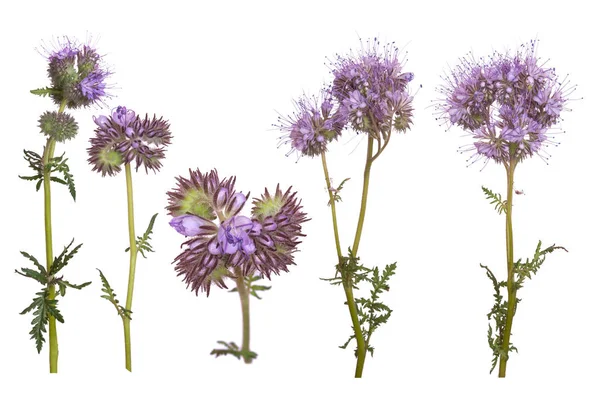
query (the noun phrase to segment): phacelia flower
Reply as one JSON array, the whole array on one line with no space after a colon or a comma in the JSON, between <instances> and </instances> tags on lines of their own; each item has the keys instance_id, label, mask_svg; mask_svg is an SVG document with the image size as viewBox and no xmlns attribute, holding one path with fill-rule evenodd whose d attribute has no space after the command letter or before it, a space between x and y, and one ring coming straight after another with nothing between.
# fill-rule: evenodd
<instances>
[{"instance_id":1,"label":"phacelia flower","mask_svg":"<svg viewBox=\"0 0 600 399\"><path fill-rule=\"evenodd\" d=\"M325 152L328 144L332 141L340 136L346 121L344 117L339 110L334 110L334 104L330 91L326 90L322 90L320 97L313 97L303 96L295 102L296 110L293 115L279 118L279 129L286 134L280 138L280 145L291 143L291 150L285 155L288 155L295 151L302 155L313 156L317 156Z\"/></svg>"},{"instance_id":2,"label":"phacelia flower","mask_svg":"<svg viewBox=\"0 0 600 399\"><path fill-rule=\"evenodd\" d=\"M560 113L566 109L565 105L575 88L566 82L559 82L553 68L546 67L535 54L536 41L532 41L514 55L495 53L487 59L463 58L458 66L446 77L444 86L438 90L444 96L439 101L437 107L441 119L446 121L449 125L456 125L473 134L474 144L465 147L463 151L472 151L471 160L474 162L480 158L506 164L513 160L518 162L535 154L545 157L539 153L549 144L556 144L549 135L549 130L560 121Z\"/></svg>"},{"instance_id":3,"label":"phacelia flower","mask_svg":"<svg viewBox=\"0 0 600 399\"><path fill-rule=\"evenodd\" d=\"M176 231L190 238L183 245L185 250L175 258L177 274L184 276L184 281L197 294L199 290L205 291L208 295L213 284L222 288L226 287L225 279L234 277L239 269L246 276L258 273L267 277L273 273L278 274L293 263L293 255L302 235L300 224L307 220L295 195L290 193L291 188L284 193L278 188L272 197L266 189L261 199L255 199L251 217L239 215L248 196L234 190L235 177L219 180L216 170L206 173L190 170L190 178L177 177L177 188L167 193L169 200L168 211L173 218L170 223Z\"/></svg>"},{"instance_id":4,"label":"phacelia flower","mask_svg":"<svg viewBox=\"0 0 600 399\"><path fill-rule=\"evenodd\" d=\"M164 158L165 148L170 143L171 135L168 122L155 116L151 120L147 115L142 119L131 110L119 105L110 116L93 117L97 127L95 131L96 136L90 139L91 146L88 150L89 157L88 162L93 165L93 170L100 172L104 175L113 175L119 172L123 163L135 163L137 170L142 164L146 170L158 171L162 165L160 161Z\"/></svg>"},{"instance_id":5,"label":"phacelia flower","mask_svg":"<svg viewBox=\"0 0 600 399\"><path fill-rule=\"evenodd\" d=\"M41 115L39 122L39 126L42 133L49 137L50 137L59 142L63 142L71 139L76 136L78 129L78 124L72 116L63 112L59 113L55 111L51 112L48 111Z\"/></svg>"},{"instance_id":6,"label":"phacelia flower","mask_svg":"<svg viewBox=\"0 0 600 399\"><path fill-rule=\"evenodd\" d=\"M80 44L69 38L65 37L56 44L54 50L45 50L48 61L48 75L52 83L50 95L58 105L66 100L67 107L72 108L86 107L103 101L106 96L107 85L106 80L111 74L104 64L102 58L90 44Z\"/></svg>"},{"instance_id":7,"label":"phacelia flower","mask_svg":"<svg viewBox=\"0 0 600 399\"><path fill-rule=\"evenodd\" d=\"M414 76L412 72L403 72L404 60L399 60L399 49L392 43L384 46L380 50L380 42L375 38L372 42L368 41L365 47L361 41L361 49L357 54L351 53L345 56L338 55L332 63L332 73L334 77L332 88L332 93L340 105L340 111L349 121L354 129L371 135L375 138L381 137L385 138L392 129L404 133L411 125L413 112L412 103L413 97L408 94L407 86Z\"/></svg>"}]
</instances>

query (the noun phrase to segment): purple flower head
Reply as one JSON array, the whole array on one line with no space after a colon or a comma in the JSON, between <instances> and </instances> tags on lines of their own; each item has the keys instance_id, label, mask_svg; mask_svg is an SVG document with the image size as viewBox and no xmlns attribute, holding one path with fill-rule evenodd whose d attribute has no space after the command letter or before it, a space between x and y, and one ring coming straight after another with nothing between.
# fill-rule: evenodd
<instances>
[{"instance_id":1,"label":"purple flower head","mask_svg":"<svg viewBox=\"0 0 600 399\"><path fill-rule=\"evenodd\" d=\"M81 44L67 37L59 38L53 50L44 49L45 55L48 60L48 75L51 81L53 91L50 95L57 104L66 101L67 107L72 108L84 107L103 102L104 98L108 96L106 79L112 74L104 64L102 58L90 44Z\"/></svg>"},{"instance_id":2,"label":"purple flower head","mask_svg":"<svg viewBox=\"0 0 600 399\"><path fill-rule=\"evenodd\" d=\"M170 144L171 136L168 122L154 116L151 120L147 115L142 119L131 110L119 105L110 116L93 117L97 126L95 131L96 136L90 139L91 147L87 149L90 156L88 160L93 166L93 170L101 172L103 176L107 174L113 175L119 172L121 164L135 162L137 170L142 164L146 170L158 171L162 165L160 160L164 158L165 147Z\"/></svg>"},{"instance_id":3,"label":"purple flower head","mask_svg":"<svg viewBox=\"0 0 600 399\"><path fill-rule=\"evenodd\" d=\"M445 85L438 90L444 97L438 101L437 109L441 118L451 125L457 125L473 135L474 143L463 150L474 152L471 156L472 163L482 158L499 163L507 164L512 161L518 162L537 153L546 161L546 156L540 153L549 144L559 144L546 134L560 119L560 115L575 87L558 81L553 68L546 68L535 54L537 41L532 41L527 45L522 45L520 50L515 55L495 53L487 59L476 59L472 56L463 58L460 63L445 79Z\"/></svg>"},{"instance_id":4,"label":"purple flower head","mask_svg":"<svg viewBox=\"0 0 600 399\"><path fill-rule=\"evenodd\" d=\"M172 191L167 193L169 198L168 212L174 217L170 223L179 233L190 237L183 245L183 252L175 258L177 274L184 276L184 280L194 292L205 291L208 295L213 284L226 289L225 279L234 277L236 270L242 270L245 276L257 273L270 277L271 273L279 274L280 270L287 271L287 266L293 263L293 255L302 235L300 224L307 220L295 195L290 193L291 188L284 193L278 188L272 197L266 189L261 199L255 199L252 217L238 215L248 197L234 190L235 177L220 180L215 170L205 174L190 170L190 179L179 177L177 187Z\"/></svg>"},{"instance_id":5,"label":"purple flower head","mask_svg":"<svg viewBox=\"0 0 600 399\"><path fill-rule=\"evenodd\" d=\"M385 137L393 129L400 132L406 131L412 122L412 98L407 91L407 85L414 78L414 74L409 72L403 72L404 60L399 60L399 50L393 43L380 47L380 43L376 38L364 45L361 40L361 51L343 56L338 55L332 63L332 73L334 77L332 89L332 95L340 103L340 111L344 117L348 119L354 129L371 135L376 138L381 136Z\"/></svg>"},{"instance_id":6,"label":"purple flower head","mask_svg":"<svg viewBox=\"0 0 600 399\"><path fill-rule=\"evenodd\" d=\"M309 97L305 95L295 102L296 111L291 116L283 117L279 117L279 125L276 126L285 134L280 137L280 145L291 144L291 150L285 155L289 155L296 150L300 155L317 156L325 152L329 143L339 137L346 121L342 114L338 110L334 111L334 104L330 91L323 89L319 97Z\"/></svg>"},{"instance_id":7,"label":"purple flower head","mask_svg":"<svg viewBox=\"0 0 600 399\"><path fill-rule=\"evenodd\" d=\"M301 224L309 220L302 210L301 202L296 197L296 193L291 192L292 187L288 188L284 194L278 186L272 196L266 188L260 199L254 198L252 213L254 223L249 235L255 239L256 252L245 261L245 273L251 273L255 271L270 278L271 273L278 274L282 271L288 272L288 266L294 264L293 254L300 242L299 238L305 236L301 232Z\"/></svg>"},{"instance_id":8,"label":"purple flower head","mask_svg":"<svg viewBox=\"0 0 600 399\"><path fill-rule=\"evenodd\" d=\"M217 240L212 242L208 249L211 254L216 255L220 255L227 254L232 255L239 251L247 255L254 253L256 249L253 241L248 234L253 226L253 222L248 217L237 215L222 223L219 228L217 235Z\"/></svg>"}]
</instances>

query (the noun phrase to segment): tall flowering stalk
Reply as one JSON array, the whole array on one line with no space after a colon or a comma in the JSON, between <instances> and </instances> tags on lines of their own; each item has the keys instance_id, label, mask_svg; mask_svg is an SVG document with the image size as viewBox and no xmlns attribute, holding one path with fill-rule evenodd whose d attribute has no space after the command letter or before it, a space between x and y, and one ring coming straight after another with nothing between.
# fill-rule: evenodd
<instances>
[{"instance_id":1,"label":"tall flowering stalk","mask_svg":"<svg viewBox=\"0 0 600 399\"><path fill-rule=\"evenodd\" d=\"M184 251L175 258L177 272L196 295L201 291L209 295L211 287L227 288L227 281L233 281L237 287L230 292L238 292L241 301L243 330L241 347L233 342L218 341L225 347L211 351L215 356L232 355L249 363L258 356L250 349L250 324L249 301L251 296L261 299L257 293L271 288L256 283L264 277L270 279L272 274L288 272L288 266L294 264L294 254L302 236L301 226L307 219L300 202L290 187L284 193L278 186L272 194L266 188L263 196L254 199L250 217L240 215L249 195L235 191L235 177L220 180L216 170L206 173L190 170L190 178L177 177L177 187L167 193L169 199L168 212L173 217L169 224L178 232L188 238L183 245Z\"/></svg>"},{"instance_id":2,"label":"tall flowering stalk","mask_svg":"<svg viewBox=\"0 0 600 399\"><path fill-rule=\"evenodd\" d=\"M94 117L94 121L97 126L95 131L96 135L90 139L91 146L88 150L89 162L94 170L102 174L112 176L118 174L124 165L127 197L129 246L126 250L130 254L128 284L126 302L125 306L120 305L115 293L104 274L99 270L100 276L103 286L104 298L113 304L123 322L125 349L125 366L128 371L132 371L131 348L131 337L130 328L136 265L138 252L145 258L145 253L153 251L150 241L152 231L157 213L152 217L144 234L136 238L134 218L133 191L131 165L135 164L136 172L142 165L146 173L150 170L156 172L160 169L166 146L170 144L171 136L168 122L160 118L141 117L132 110L119 105L109 116Z\"/></svg>"},{"instance_id":3,"label":"tall flowering stalk","mask_svg":"<svg viewBox=\"0 0 600 399\"><path fill-rule=\"evenodd\" d=\"M332 62L333 81L330 86L322 90L318 97L303 96L295 102L296 111L290 116L280 117L278 126L284 134L281 138L281 144L291 144L289 154L296 152L301 156L315 157L320 155L329 197L337 259L336 276L326 280L343 287L353 327L353 333L341 348L346 348L353 339L357 346L355 353L357 359L355 377L361 377L367 352L374 354L370 339L374 331L390 317L392 310L380 301L379 295L390 289L388 283L396 268L395 263L386 266L381 273L378 267L369 268L359 263L358 253L366 212L372 164L383 152L388 145L394 132L404 132L409 129L412 122L412 97L408 91L408 84L413 78L413 74L404 70L404 60L399 59L400 51L392 44L381 46L378 39L362 44L358 52L336 57ZM336 203L341 200L340 192L349 178L343 179L337 188L332 185L326 157L327 147L331 142L338 139L345 128L367 135L367 147L360 209L353 243L345 257L340 242ZM371 283L371 297L355 299L354 293L361 281Z\"/></svg>"},{"instance_id":4,"label":"tall flowering stalk","mask_svg":"<svg viewBox=\"0 0 600 399\"><path fill-rule=\"evenodd\" d=\"M490 161L504 166L507 178L506 199L486 188L482 188L487 199L492 203L499 214L505 214L507 279L499 282L490 269L482 264L493 284L495 292L495 303L487 318L494 321L495 327L489 326L488 341L493 353L491 373L499 362L499 377L505 377L509 353L516 350L511 340L511 331L518 302L517 293L526 279L538 271L546 255L558 249L567 250L554 244L542 250L540 241L531 260L514 260L513 229L513 194L523 193L514 188L515 170L520 163L536 154L547 161L546 147L558 145L551 133L560 120L560 116L575 87L564 80L559 81L553 68L547 67L536 55L536 42L532 41L513 55L496 53L486 59L463 58L458 66L452 71L439 91L443 96L437 106L441 119L450 125L456 125L472 135L474 142L462 148L461 152L469 152L471 163L481 159L486 163ZM503 295L505 289L506 300Z\"/></svg>"},{"instance_id":5,"label":"tall flowering stalk","mask_svg":"<svg viewBox=\"0 0 600 399\"><path fill-rule=\"evenodd\" d=\"M48 64L47 70L51 83L48 87L32 90L31 93L44 97L49 96L58 107L58 111L45 111L39 119L39 128L46 137L46 143L41 156L34 151L24 150L24 157L35 174L28 176L20 176L23 180L36 181L36 191L43 186L44 196L44 222L46 259L45 267L33 256L23 251L20 253L32 262L37 269L23 268L16 273L37 281L44 287L36 295L32 303L20 313L23 314L33 311L34 316L30 333L35 342L39 354L45 341L44 335L48 325L49 345L49 364L51 373L58 373L58 343L56 321L65 322L58 308L58 297L65 295L67 287L81 289L91 283L70 284L62 275L58 275L80 248L82 244L77 245L72 249L73 239L56 258L53 251L51 191L51 181L67 186L73 199L77 199L74 180L64 155L55 156L56 144L65 142L73 138L78 132L78 123L64 110L82 108L102 102L107 95L106 79L110 74L96 50L90 44L81 44L71 38L65 37L58 40L54 49L44 49ZM57 172L61 177L54 176Z\"/></svg>"}]
</instances>

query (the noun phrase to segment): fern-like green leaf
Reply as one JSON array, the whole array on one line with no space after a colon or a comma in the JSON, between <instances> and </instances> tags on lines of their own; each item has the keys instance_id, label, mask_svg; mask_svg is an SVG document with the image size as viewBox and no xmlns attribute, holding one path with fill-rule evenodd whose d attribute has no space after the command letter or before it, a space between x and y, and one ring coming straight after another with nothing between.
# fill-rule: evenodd
<instances>
[{"instance_id":1,"label":"fern-like green leaf","mask_svg":"<svg viewBox=\"0 0 600 399\"><path fill-rule=\"evenodd\" d=\"M340 192L343 188L344 184L351 178L345 178L338 186L337 188L330 188L329 190L331 191L334 203L335 202L341 202L342 200L341 195L340 197ZM331 204L331 198L328 202L328 206L332 205Z\"/></svg>"},{"instance_id":2,"label":"fern-like green leaf","mask_svg":"<svg viewBox=\"0 0 600 399\"><path fill-rule=\"evenodd\" d=\"M55 275L64 268L73 257L79 250L81 248L82 244L77 245L76 247L69 251L70 248L74 241L73 239L68 245L64 247L63 251L59 255L59 256L54 259L51 269L51 272Z\"/></svg>"},{"instance_id":3,"label":"fern-like green leaf","mask_svg":"<svg viewBox=\"0 0 600 399\"><path fill-rule=\"evenodd\" d=\"M154 252L152 247L150 243L151 237L152 232L156 217L158 216L158 213L153 215L145 232L142 236L138 236L136 242L137 251L145 258L146 258L145 252ZM124 250L127 252L131 250L130 246Z\"/></svg>"},{"instance_id":4,"label":"fern-like green leaf","mask_svg":"<svg viewBox=\"0 0 600 399\"><path fill-rule=\"evenodd\" d=\"M32 311L33 313L32 328L30 332L31 338L35 340L38 353L40 352L45 341L44 335L46 332L46 326L51 315L53 317L58 321L62 323L65 321L57 308L57 300L52 300L48 299L48 292L46 288L36 294L31 304L20 313L23 315Z\"/></svg>"},{"instance_id":5,"label":"fern-like green leaf","mask_svg":"<svg viewBox=\"0 0 600 399\"><path fill-rule=\"evenodd\" d=\"M132 312L131 310L127 309L120 305L118 299L116 299L116 294L112 288L110 287L109 283L104 275L99 268L98 270L99 272L103 287L102 290L105 294L100 297L107 300L114 305L117 311L119 316L123 319L127 318L127 319L131 320L131 316Z\"/></svg>"},{"instance_id":6,"label":"fern-like green leaf","mask_svg":"<svg viewBox=\"0 0 600 399\"><path fill-rule=\"evenodd\" d=\"M501 195L498 193L494 193L489 189L483 186L482 185L482 189L486 195L486 199L490 200L490 204L494 205L495 210L499 213L498 214L506 213L507 209L507 201L503 201Z\"/></svg>"},{"instance_id":7,"label":"fern-like green leaf","mask_svg":"<svg viewBox=\"0 0 600 399\"><path fill-rule=\"evenodd\" d=\"M218 348L211 350L210 354L218 357L228 355L232 355L238 359L242 358L247 361L251 361L257 358L257 354L255 352L242 350L233 342L228 343L224 341L218 341L217 343L222 345L226 348Z\"/></svg>"}]
</instances>

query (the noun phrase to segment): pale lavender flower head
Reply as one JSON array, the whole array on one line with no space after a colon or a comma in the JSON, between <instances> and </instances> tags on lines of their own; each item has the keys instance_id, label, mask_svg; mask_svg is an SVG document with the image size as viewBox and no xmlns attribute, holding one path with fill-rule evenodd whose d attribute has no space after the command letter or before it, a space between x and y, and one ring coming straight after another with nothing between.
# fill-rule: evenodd
<instances>
[{"instance_id":1,"label":"pale lavender flower head","mask_svg":"<svg viewBox=\"0 0 600 399\"><path fill-rule=\"evenodd\" d=\"M520 49L515 55L495 53L487 59L476 59L472 56L461 59L461 63L446 78L445 85L438 90L443 96L436 105L441 119L450 125L456 125L472 134L475 143L464 147L463 151L474 152L469 159L473 162L483 159L505 164L513 161L517 162L536 154L547 160L544 149L549 145L558 145L548 133L560 120L560 113L567 110L565 106L575 88L565 81L559 82L553 68L546 67L536 55L536 41L532 41Z\"/></svg>"},{"instance_id":2,"label":"pale lavender flower head","mask_svg":"<svg viewBox=\"0 0 600 399\"><path fill-rule=\"evenodd\" d=\"M93 165L93 170L103 174L113 175L119 172L123 163L135 163L137 170L142 164L146 170L158 171L162 165L160 160L164 158L165 149L172 137L169 128L169 123L161 118L157 119L155 115L151 120L147 115L142 119L132 110L119 105L110 116L93 117L97 127L95 131L96 136L90 139L91 146L88 150L89 157L88 162Z\"/></svg>"},{"instance_id":3,"label":"pale lavender flower head","mask_svg":"<svg viewBox=\"0 0 600 399\"><path fill-rule=\"evenodd\" d=\"M332 88L332 93L339 103L341 112L355 130L367 133L375 137L386 137L392 129L402 133L411 127L413 110L412 103L413 98L408 92L408 84L414 77L413 73L404 71L404 60L399 59L399 49L392 43L380 47L380 43L375 37L372 41L368 40L365 45L361 39L361 48L356 54L352 52L345 56L338 55L332 63L332 73L334 77Z\"/></svg>"},{"instance_id":4,"label":"pale lavender flower head","mask_svg":"<svg viewBox=\"0 0 600 399\"><path fill-rule=\"evenodd\" d=\"M334 104L330 90L323 89L319 97L309 97L305 95L294 102L296 110L293 114L286 117L279 117L279 123L277 127L286 134L280 137L280 145L291 144L291 150L285 155L289 155L296 150L300 155L304 155L312 157L320 155L327 150L327 145L332 141L338 139L346 122L346 120L339 110L334 108Z\"/></svg>"},{"instance_id":5,"label":"pale lavender flower head","mask_svg":"<svg viewBox=\"0 0 600 399\"><path fill-rule=\"evenodd\" d=\"M257 273L270 277L271 273L279 274L280 271L288 271L287 266L293 263L293 255L299 242L298 238L302 236L300 224L307 220L295 195L290 193L290 189L284 194L278 188L272 197L267 190L260 200L255 199L252 217L239 215L248 196L234 190L235 177L220 180L215 170L203 174L198 170L190 173L190 179L179 177L177 187L168 193L169 201L167 208L173 217L170 223L178 233L191 237L183 243L184 251L175 258L177 274L184 276L184 281L197 295L200 290L209 294L212 284L226 289L225 280L233 277L240 271L247 276Z\"/></svg>"},{"instance_id":6,"label":"pale lavender flower head","mask_svg":"<svg viewBox=\"0 0 600 399\"><path fill-rule=\"evenodd\" d=\"M85 107L102 102L108 95L106 91L108 87L106 80L112 74L105 65L102 58L90 43L82 44L65 36L57 42L52 50L43 49L48 60L48 75L51 81L53 91L50 95L55 102L59 104L66 100L67 108L73 108Z\"/></svg>"}]
</instances>

